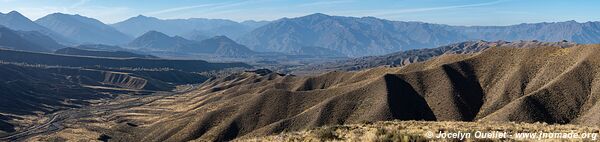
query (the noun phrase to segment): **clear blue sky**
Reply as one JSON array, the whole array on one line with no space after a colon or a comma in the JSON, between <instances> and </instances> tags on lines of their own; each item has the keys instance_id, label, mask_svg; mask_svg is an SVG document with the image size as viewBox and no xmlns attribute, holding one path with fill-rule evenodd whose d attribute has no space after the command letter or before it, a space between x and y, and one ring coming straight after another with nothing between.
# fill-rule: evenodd
<instances>
[{"instance_id":1,"label":"clear blue sky","mask_svg":"<svg viewBox=\"0 0 600 142\"><path fill-rule=\"evenodd\" d=\"M523 23L548 22L575 20L579 22L600 21L600 0L594 0L368 0L252 0L112 0L0 0L0 12L4 13L15 10L34 20L50 13L58 12L82 15L98 19L106 23L114 23L141 14L165 19L186 18L210 18L229 19L237 21L250 20L273 20L285 17L296 17L319 12L331 15L363 17L361 16L372 16L385 19L401 21L418 21L454 25L507 25Z\"/></svg>"}]
</instances>

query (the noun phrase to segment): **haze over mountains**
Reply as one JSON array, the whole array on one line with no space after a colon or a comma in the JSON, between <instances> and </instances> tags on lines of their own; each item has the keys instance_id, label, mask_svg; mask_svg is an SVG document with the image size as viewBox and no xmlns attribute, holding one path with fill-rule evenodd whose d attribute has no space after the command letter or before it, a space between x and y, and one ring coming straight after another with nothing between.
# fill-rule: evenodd
<instances>
[{"instance_id":1,"label":"haze over mountains","mask_svg":"<svg viewBox=\"0 0 600 142\"><path fill-rule=\"evenodd\" d=\"M171 36L179 36L192 37L202 35L209 37L213 36L224 35L230 37L235 38L267 23L266 21L246 21L239 23L234 21L221 19L207 19L201 18L179 19L170 19L166 20L140 15L112 25L113 27L126 34L137 37L149 31L159 31Z\"/></svg>"},{"instance_id":2,"label":"haze over mountains","mask_svg":"<svg viewBox=\"0 0 600 142\"><path fill-rule=\"evenodd\" d=\"M68 39L55 32L32 21L18 12L16 11L12 11L6 14L0 13L0 25L4 26L13 30L24 31L33 31L38 32L47 36L51 37L55 40L59 42L65 43L69 43L72 41L68 41Z\"/></svg>"},{"instance_id":3,"label":"haze over mountains","mask_svg":"<svg viewBox=\"0 0 600 142\"><path fill-rule=\"evenodd\" d=\"M131 37L126 35L107 25L95 19L86 17L79 15L71 15L59 13L54 13L41 18L35 21L38 24L48 28L64 36L72 39L79 43L99 43L103 44L114 45L126 43L132 39Z\"/></svg>"},{"instance_id":4,"label":"haze over mountains","mask_svg":"<svg viewBox=\"0 0 600 142\"><path fill-rule=\"evenodd\" d=\"M36 31L48 36L61 43L66 43L67 39L76 43L97 43L111 45L124 45L150 31L160 32L171 37L175 36L190 40L201 41L216 36L226 36L254 51L263 52L276 52L293 55L301 55L314 54L355 57L387 54L404 50L435 47L468 40L486 40L490 41L501 40L509 41L518 40L560 41L565 40L581 43L600 43L600 22L577 23L573 21L546 23L523 24L508 26L454 26L416 22L393 21L371 17L354 17L332 16L319 13L295 18L283 18L272 22L262 21L250 21L238 22L220 19L204 19L200 18L180 19L170 19L166 20L140 15L115 24L107 25L97 20L79 15L72 15L57 13L49 15L32 22L17 12L14 11L0 16L0 24L13 30Z\"/></svg>"},{"instance_id":5,"label":"haze over mountains","mask_svg":"<svg viewBox=\"0 0 600 142\"><path fill-rule=\"evenodd\" d=\"M65 47L57 43L49 37L45 36L38 32L34 31L14 31L8 28L4 27L0 25L0 48L4 48L27 51L48 52Z\"/></svg>"},{"instance_id":6,"label":"haze over mountains","mask_svg":"<svg viewBox=\"0 0 600 142\"><path fill-rule=\"evenodd\" d=\"M563 22L523 24L508 26L455 26L417 22L392 21L373 17L354 17L332 16L319 13L293 18L284 18L274 21L238 21L196 18L184 19L160 19L141 15L113 24L107 24L95 19L79 15L56 13L32 21L17 12L0 15L0 113L0 141L95 141L227 141L245 137L261 136L330 125L395 120L536 122L600 126L600 105L597 92L600 87L600 57L600 22L579 23L572 21Z\"/></svg>"},{"instance_id":7,"label":"haze over mountains","mask_svg":"<svg viewBox=\"0 0 600 142\"><path fill-rule=\"evenodd\" d=\"M207 54L220 56L233 57L238 57L249 56L255 54L255 52L242 45L238 44L234 41L225 36L217 36L200 41L189 40L179 36L169 36L163 33L155 31L150 31L135 39L126 46L139 49L155 51L173 52L177 52L183 54Z\"/></svg>"},{"instance_id":8,"label":"haze over mountains","mask_svg":"<svg viewBox=\"0 0 600 142\"><path fill-rule=\"evenodd\" d=\"M410 22L392 21L370 17L357 18L351 17L331 16L318 13L302 17L280 19L257 29L242 37L239 41L254 50L261 51L275 51L287 53L292 53L307 46L317 46L340 52L352 57L371 55L380 55L403 50L433 47L469 40L486 40L490 41L501 40L511 41L516 40L529 40L552 41L568 40L580 43L600 43L600 22L577 23L573 21L549 23L524 24L509 26L476 26L472 27L443 25L418 22Z\"/></svg>"}]
</instances>

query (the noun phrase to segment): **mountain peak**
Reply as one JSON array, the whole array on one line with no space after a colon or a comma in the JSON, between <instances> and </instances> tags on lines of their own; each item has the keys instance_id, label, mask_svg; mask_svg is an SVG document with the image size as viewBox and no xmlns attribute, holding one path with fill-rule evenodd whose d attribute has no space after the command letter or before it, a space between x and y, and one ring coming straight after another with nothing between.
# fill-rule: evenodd
<instances>
[{"instance_id":1,"label":"mountain peak","mask_svg":"<svg viewBox=\"0 0 600 142\"><path fill-rule=\"evenodd\" d=\"M138 37L139 38L158 38L162 39L167 38L172 38L168 35L157 31L151 30L153 31L149 31L143 34L142 36Z\"/></svg>"},{"instance_id":2,"label":"mountain peak","mask_svg":"<svg viewBox=\"0 0 600 142\"><path fill-rule=\"evenodd\" d=\"M143 15L140 14L140 15L130 18L131 19L156 19L158 18L152 17L151 17Z\"/></svg>"},{"instance_id":3,"label":"mountain peak","mask_svg":"<svg viewBox=\"0 0 600 142\"><path fill-rule=\"evenodd\" d=\"M305 17L329 17L331 16L321 13L316 13L308 15Z\"/></svg>"},{"instance_id":4,"label":"mountain peak","mask_svg":"<svg viewBox=\"0 0 600 142\"><path fill-rule=\"evenodd\" d=\"M13 15L20 16L24 16L22 14L16 11L10 11L10 12L6 14L8 15Z\"/></svg>"},{"instance_id":5,"label":"mountain peak","mask_svg":"<svg viewBox=\"0 0 600 142\"><path fill-rule=\"evenodd\" d=\"M226 41L234 41L232 40L226 36L222 35L218 36L214 36L213 38L209 38L213 40Z\"/></svg>"},{"instance_id":6,"label":"mountain peak","mask_svg":"<svg viewBox=\"0 0 600 142\"><path fill-rule=\"evenodd\" d=\"M292 18L293 19L300 19L305 20L318 21L332 18L332 16L321 13L315 13L313 14L312 14L300 17Z\"/></svg>"},{"instance_id":7,"label":"mountain peak","mask_svg":"<svg viewBox=\"0 0 600 142\"><path fill-rule=\"evenodd\" d=\"M12 11L10 12L6 14L4 14L8 17L15 19L15 18L18 19L29 19L20 13L16 11Z\"/></svg>"}]
</instances>

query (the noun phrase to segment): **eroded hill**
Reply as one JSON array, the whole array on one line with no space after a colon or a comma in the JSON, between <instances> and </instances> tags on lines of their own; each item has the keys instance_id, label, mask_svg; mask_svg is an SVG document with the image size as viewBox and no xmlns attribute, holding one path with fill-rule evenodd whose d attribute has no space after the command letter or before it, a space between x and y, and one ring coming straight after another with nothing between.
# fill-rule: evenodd
<instances>
[{"instance_id":1,"label":"eroded hill","mask_svg":"<svg viewBox=\"0 0 600 142\"><path fill-rule=\"evenodd\" d=\"M271 73L262 75L248 72L206 82L196 90L185 94L168 97L142 106L129 108L113 112L108 120L90 118L73 123L72 128L39 138L98 138L100 134L107 136L116 141L224 141L242 137L261 136L289 131L297 131L327 125L362 123L392 120L469 121L494 122L544 122L552 124L571 124L595 126L600 125L600 106L597 99L600 59L595 57L600 51L600 45L581 45L570 48L550 47L539 46L528 48L490 48L482 52L473 54L449 54L424 62L411 64L398 68L378 68L356 72L331 72L315 76L296 76Z\"/></svg>"},{"instance_id":2,"label":"eroded hill","mask_svg":"<svg viewBox=\"0 0 600 142\"><path fill-rule=\"evenodd\" d=\"M118 97L127 96L132 96L171 92L177 89L179 85L199 84L207 80L210 76L206 74L199 74L206 71L216 71L236 67L243 68L251 66L241 63L211 63L200 60L175 60L131 58L105 58L50 54L0 49L0 99L0 141L9 140L15 140L13 136L17 134L22 134L38 127L50 126L57 118L57 112L74 108L82 108L108 100L114 100Z\"/></svg>"}]
</instances>

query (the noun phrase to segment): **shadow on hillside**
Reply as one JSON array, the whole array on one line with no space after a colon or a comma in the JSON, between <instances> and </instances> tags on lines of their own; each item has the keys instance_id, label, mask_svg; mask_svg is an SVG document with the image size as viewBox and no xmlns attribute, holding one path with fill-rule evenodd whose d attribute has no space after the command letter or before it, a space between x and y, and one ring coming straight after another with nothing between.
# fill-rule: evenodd
<instances>
[{"instance_id":1,"label":"shadow on hillside","mask_svg":"<svg viewBox=\"0 0 600 142\"><path fill-rule=\"evenodd\" d=\"M386 82L386 86L388 90L388 103L390 106L390 110L392 114L395 119L406 120L422 120L435 121L436 117L424 98L417 93L412 87L411 85L397 76L388 74L384 76Z\"/></svg>"}]
</instances>

